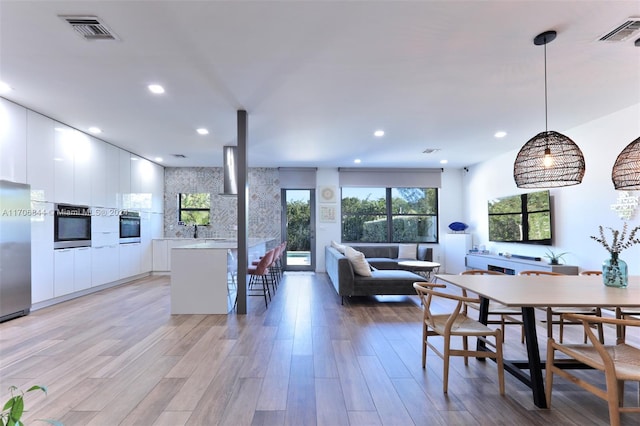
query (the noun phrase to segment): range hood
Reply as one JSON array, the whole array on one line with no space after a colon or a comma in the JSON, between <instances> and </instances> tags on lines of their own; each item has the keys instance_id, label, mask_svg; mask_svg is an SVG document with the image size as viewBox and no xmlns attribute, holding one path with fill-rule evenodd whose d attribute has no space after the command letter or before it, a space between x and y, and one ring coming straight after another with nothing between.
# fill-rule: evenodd
<instances>
[{"instance_id":1,"label":"range hood","mask_svg":"<svg viewBox=\"0 0 640 426\"><path fill-rule=\"evenodd\" d=\"M224 182L223 187L223 192L221 195L238 195L237 166L237 146L223 146L223 178Z\"/></svg>"}]
</instances>

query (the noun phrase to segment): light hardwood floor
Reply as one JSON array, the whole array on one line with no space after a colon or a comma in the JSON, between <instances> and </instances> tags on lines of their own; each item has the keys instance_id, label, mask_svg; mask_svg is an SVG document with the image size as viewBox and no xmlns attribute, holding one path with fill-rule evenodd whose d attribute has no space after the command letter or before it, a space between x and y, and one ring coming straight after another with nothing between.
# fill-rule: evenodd
<instances>
[{"instance_id":1,"label":"light hardwood floor","mask_svg":"<svg viewBox=\"0 0 640 426\"><path fill-rule=\"evenodd\" d=\"M0 401L5 402L10 384L25 388L35 384L48 386L48 395L28 394L26 398L27 419L54 418L68 425L331 425L583 425L608 425L607 403L561 379L555 381L552 410L538 409L533 405L530 390L506 373L507 396L499 396L495 363L471 360L466 368L460 359L452 360L448 395L442 394L442 361L432 353L428 355L426 371L420 367L421 311L416 297L353 298L342 306L325 274L287 273L267 310L261 298L249 298L249 314L245 316L227 315L170 315L169 276L154 276L34 312L28 316L0 324ZM517 326L507 330L506 357L525 357ZM640 424L640 415L625 414L623 424ZM568 327L568 338L581 341L582 333L575 327ZM627 397L633 401L637 387L627 385ZM543 352L545 328L539 327ZM607 330L607 339L612 339L613 330Z\"/></svg>"}]
</instances>

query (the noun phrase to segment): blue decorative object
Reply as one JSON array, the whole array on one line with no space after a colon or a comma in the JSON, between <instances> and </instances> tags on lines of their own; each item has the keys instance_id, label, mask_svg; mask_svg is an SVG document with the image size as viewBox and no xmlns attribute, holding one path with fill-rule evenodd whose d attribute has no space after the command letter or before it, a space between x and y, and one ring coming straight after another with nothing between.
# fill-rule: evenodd
<instances>
[{"instance_id":1,"label":"blue decorative object","mask_svg":"<svg viewBox=\"0 0 640 426\"><path fill-rule=\"evenodd\" d=\"M453 222L448 225L448 226L452 231L456 232L460 232L466 230L468 227L469 226L461 222Z\"/></svg>"}]
</instances>

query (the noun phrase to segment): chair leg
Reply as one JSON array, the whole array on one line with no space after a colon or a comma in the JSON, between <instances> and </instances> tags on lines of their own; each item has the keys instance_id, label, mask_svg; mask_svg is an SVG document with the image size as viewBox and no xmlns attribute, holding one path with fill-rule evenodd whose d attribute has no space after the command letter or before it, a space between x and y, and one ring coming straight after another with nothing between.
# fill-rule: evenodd
<instances>
[{"instance_id":1,"label":"chair leg","mask_svg":"<svg viewBox=\"0 0 640 426\"><path fill-rule=\"evenodd\" d=\"M468 351L468 340L467 336L462 336L463 349L465 352ZM470 358L466 355L463 356L465 366L468 366L468 358Z\"/></svg>"},{"instance_id":2,"label":"chair leg","mask_svg":"<svg viewBox=\"0 0 640 426\"><path fill-rule=\"evenodd\" d=\"M496 359L498 371L499 387L500 394L503 395L505 394L504 367L503 356L503 343L504 341L503 334L497 331L496 336Z\"/></svg>"},{"instance_id":3,"label":"chair leg","mask_svg":"<svg viewBox=\"0 0 640 426\"><path fill-rule=\"evenodd\" d=\"M605 371L606 384L607 394L607 399L609 410L610 426L620 426L620 413L619 409L622 396L620 394L618 390L619 388L619 384L615 377L615 374L609 374Z\"/></svg>"},{"instance_id":4,"label":"chair leg","mask_svg":"<svg viewBox=\"0 0 640 426\"><path fill-rule=\"evenodd\" d=\"M424 369L426 366L427 343L427 328L428 326L423 322L423 328L422 349L422 368Z\"/></svg>"},{"instance_id":5,"label":"chair leg","mask_svg":"<svg viewBox=\"0 0 640 426\"><path fill-rule=\"evenodd\" d=\"M564 316L565 315L561 314L559 316L559 342L562 343L563 343L564 326ZM584 343L586 343L587 336L585 331L584 336L585 340Z\"/></svg>"},{"instance_id":6,"label":"chair leg","mask_svg":"<svg viewBox=\"0 0 640 426\"><path fill-rule=\"evenodd\" d=\"M445 337L444 342L443 363L444 361L443 382L443 393L447 394L448 390L448 380L449 372L450 350L450 338Z\"/></svg>"},{"instance_id":7,"label":"chair leg","mask_svg":"<svg viewBox=\"0 0 640 426\"><path fill-rule=\"evenodd\" d=\"M551 308L546 308L547 326L547 337L552 339L553 335L553 316Z\"/></svg>"}]
</instances>

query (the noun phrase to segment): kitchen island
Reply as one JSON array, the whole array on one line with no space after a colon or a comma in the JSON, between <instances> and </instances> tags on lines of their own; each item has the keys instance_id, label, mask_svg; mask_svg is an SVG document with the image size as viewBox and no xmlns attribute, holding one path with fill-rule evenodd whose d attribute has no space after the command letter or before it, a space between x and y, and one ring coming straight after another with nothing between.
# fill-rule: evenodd
<instances>
[{"instance_id":1,"label":"kitchen island","mask_svg":"<svg viewBox=\"0 0 640 426\"><path fill-rule=\"evenodd\" d=\"M171 314L226 314L232 310L235 300L235 289L230 293L228 285L229 280L228 259L229 253L237 250L237 240L220 239L203 243L180 246L171 249ZM248 261L258 258L266 252L267 245L273 238L253 238L248 240ZM232 264L231 268L238 266Z\"/></svg>"}]
</instances>

